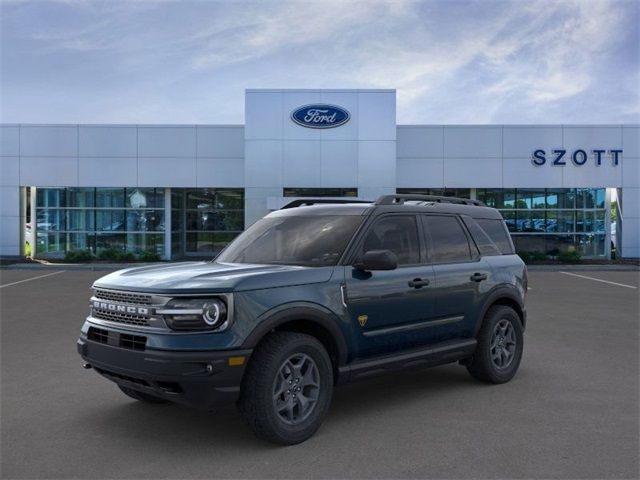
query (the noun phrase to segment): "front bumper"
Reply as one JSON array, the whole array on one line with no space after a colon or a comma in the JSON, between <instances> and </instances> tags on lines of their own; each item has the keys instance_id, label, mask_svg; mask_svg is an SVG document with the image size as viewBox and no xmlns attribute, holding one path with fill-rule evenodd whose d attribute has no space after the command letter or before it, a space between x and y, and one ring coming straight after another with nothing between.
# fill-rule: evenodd
<instances>
[{"instance_id":1,"label":"front bumper","mask_svg":"<svg viewBox=\"0 0 640 480\"><path fill-rule=\"evenodd\" d=\"M100 374L120 385L153 395L170 401L202 409L211 409L238 399L242 377L252 350L174 351L148 349L139 351L90 340L83 334L77 341L77 348L84 361ZM244 358L240 365L240 357Z\"/></svg>"}]
</instances>

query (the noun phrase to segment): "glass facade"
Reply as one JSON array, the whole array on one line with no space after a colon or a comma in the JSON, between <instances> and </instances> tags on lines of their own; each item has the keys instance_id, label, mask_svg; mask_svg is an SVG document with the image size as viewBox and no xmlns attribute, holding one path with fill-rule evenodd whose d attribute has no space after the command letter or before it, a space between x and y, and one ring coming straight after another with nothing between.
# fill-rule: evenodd
<instances>
[{"instance_id":1,"label":"glass facade","mask_svg":"<svg viewBox=\"0 0 640 480\"><path fill-rule=\"evenodd\" d=\"M463 198L471 198L471 189L467 188L398 188L395 192L399 194L422 195L447 196Z\"/></svg>"},{"instance_id":2,"label":"glass facade","mask_svg":"<svg viewBox=\"0 0 640 480\"><path fill-rule=\"evenodd\" d=\"M244 189L222 188L206 188L204 189L186 189L176 190L172 198L172 236L180 246L174 253L179 256L182 250L185 255L204 255L208 256L219 252L238 235L244 230ZM173 227L174 219L177 228Z\"/></svg>"},{"instance_id":3,"label":"glass facade","mask_svg":"<svg viewBox=\"0 0 640 480\"><path fill-rule=\"evenodd\" d=\"M476 198L489 206L499 209L504 217L518 252L535 252L552 255L576 249L582 256L589 257L606 256L606 189L602 188L553 189L537 188L535 189L476 189Z\"/></svg>"},{"instance_id":4,"label":"glass facade","mask_svg":"<svg viewBox=\"0 0 640 480\"><path fill-rule=\"evenodd\" d=\"M162 256L164 252L164 190L156 188L37 188L36 196L37 254L43 256L63 256L67 251L89 249L95 254L107 248L116 248L132 252L151 251Z\"/></svg>"},{"instance_id":5,"label":"glass facade","mask_svg":"<svg viewBox=\"0 0 640 480\"><path fill-rule=\"evenodd\" d=\"M288 187L283 189L283 196L288 197L358 197L358 188L300 188Z\"/></svg>"}]
</instances>

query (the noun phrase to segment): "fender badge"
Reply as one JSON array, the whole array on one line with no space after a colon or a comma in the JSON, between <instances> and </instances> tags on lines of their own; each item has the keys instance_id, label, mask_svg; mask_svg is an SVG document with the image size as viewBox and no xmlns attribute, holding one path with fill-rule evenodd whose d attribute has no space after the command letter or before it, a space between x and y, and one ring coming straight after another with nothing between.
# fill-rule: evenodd
<instances>
[{"instance_id":1,"label":"fender badge","mask_svg":"<svg viewBox=\"0 0 640 480\"><path fill-rule=\"evenodd\" d=\"M358 317L358 321L361 327L364 327L367 322L368 318L368 316L366 315L359 315Z\"/></svg>"}]
</instances>

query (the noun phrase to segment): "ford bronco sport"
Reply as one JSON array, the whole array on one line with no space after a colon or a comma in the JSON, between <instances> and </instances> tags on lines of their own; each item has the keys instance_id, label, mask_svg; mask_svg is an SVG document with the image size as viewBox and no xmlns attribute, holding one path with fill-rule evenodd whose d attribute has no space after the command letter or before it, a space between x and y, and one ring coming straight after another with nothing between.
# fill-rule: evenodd
<instances>
[{"instance_id":1,"label":"ford bronco sport","mask_svg":"<svg viewBox=\"0 0 640 480\"><path fill-rule=\"evenodd\" d=\"M373 202L329 200L296 200L249 227L212 261L146 266L117 271L94 282L89 313L76 346L86 365L113 382L129 397L148 403L173 402L209 410L227 401L236 402L250 429L261 438L281 444L294 444L306 440L318 429L329 408L334 385L393 370L460 362L478 380L498 384L511 380L521 361L526 314L524 303L527 286L526 267L515 252L500 212L474 200L412 195L386 195Z\"/></svg>"}]
</instances>

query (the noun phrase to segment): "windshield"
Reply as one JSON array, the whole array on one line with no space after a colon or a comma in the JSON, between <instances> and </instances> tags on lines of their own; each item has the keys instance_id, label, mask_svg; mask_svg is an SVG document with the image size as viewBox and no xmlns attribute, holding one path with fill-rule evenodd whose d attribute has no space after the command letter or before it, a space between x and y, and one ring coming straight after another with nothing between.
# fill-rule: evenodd
<instances>
[{"instance_id":1,"label":"windshield","mask_svg":"<svg viewBox=\"0 0 640 480\"><path fill-rule=\"evenodd\" d=\"M351 215L315 215L313 216L282 216L262 219L253 225L236 239L216 258L216 262L225 263L281 264L307 266L332 266L336 264L361 221L363 217Z\"/></svg>"}]
</instances>

